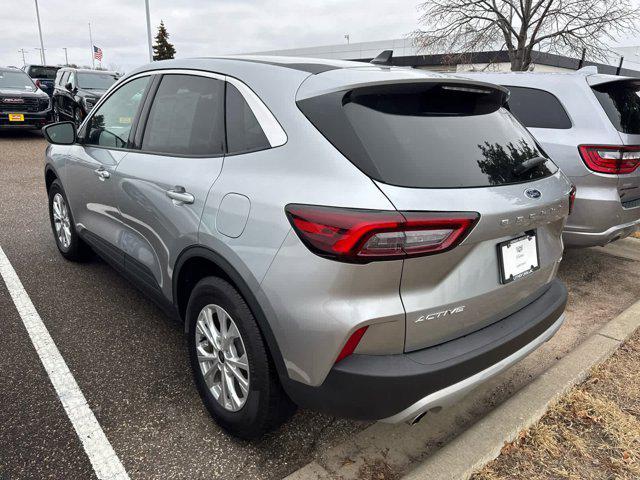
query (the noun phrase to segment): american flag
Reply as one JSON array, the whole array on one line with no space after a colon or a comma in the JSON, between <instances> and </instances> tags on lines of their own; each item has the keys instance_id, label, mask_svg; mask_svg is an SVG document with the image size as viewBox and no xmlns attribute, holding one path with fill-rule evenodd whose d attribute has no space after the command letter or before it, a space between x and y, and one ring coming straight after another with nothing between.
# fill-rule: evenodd
<instances>
[{"instance_id":1,"label":"american flag","mask_svg":"<svg viewBox=\"0 0 640 480\"><path fill-rule=\"evenodd\" d=\"M94 58L100 61L101 61L103 56L102 49L94 45L93 47L94 51Z\"/></svg>"}]
</instances>

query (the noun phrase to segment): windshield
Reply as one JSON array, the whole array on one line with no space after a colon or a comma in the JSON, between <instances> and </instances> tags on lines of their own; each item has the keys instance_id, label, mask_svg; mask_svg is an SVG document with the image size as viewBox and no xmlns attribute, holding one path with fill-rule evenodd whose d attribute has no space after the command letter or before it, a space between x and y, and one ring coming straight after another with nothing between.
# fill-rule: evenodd
<instances>
[{"instance_id":1,"label":"windshield","mask_svg":"<svg viewBox=\"0 0 640 480\"><path fill-rule=\"evenodd\" d=\"M33 78L42 79L46 79L51 80L55 79L58 68L57 67L35 66L31 66L28 70L29 75Z\"/></svg>"},{"instance_id":2,"label":"windshield","mask_svg":"<svg viewBox=\"0 0 640 480\"><path fill-rule=\"evenodd\" d=\"M626 134L640 134L640 83L633 81L624 81L620 82L612 82L597 86L593 88L595 94L600 103L614 127L619 131Z\"/></svg>"},{"instance_id":3,"label":"windshield","mask_svg":"<svg viewBox=\"0 0 640 480\"><path fill-rule=\"evenodd\" d=\"M555 172L558 168L546 158L526 129L502 105L502 97L489 89L434 84L429 85L364 88L341 93L334 103L325 101L336 93L299 101L299 107L318 129L353 163L371 178L396 186L430 188L481 187L525 182L545 177Z\"/></svg>"},{"instance_id":4,"label":"windshield","mask_svg":"<svg viewBox=\"0 0 640 480\"><path fill-rule=\"evenodd\" d=\"M90 89L106 90L118 79L117 75L104 73L77 73L77 79L78 87L82 89Z\"/></svg>"},{"instance_id":5,"label":"windshield","mask_svg":"<svg viewBox=\"0 0 640 480\"><path fill-rule=\"evenodd\" d=\"M19 71L0 70L0 88L18 89L28 91L34 91L36 90L35 86L30 78L26 73Z\"/></svg>"}]
</instances>

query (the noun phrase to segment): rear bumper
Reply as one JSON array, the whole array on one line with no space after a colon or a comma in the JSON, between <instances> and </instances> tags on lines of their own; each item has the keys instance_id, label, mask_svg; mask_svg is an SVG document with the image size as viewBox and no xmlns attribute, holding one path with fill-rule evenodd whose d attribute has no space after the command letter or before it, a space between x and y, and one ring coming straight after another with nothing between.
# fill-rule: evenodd
<instances>
[{"instance_id":1,"label":"rear bumper","mask_svg":"<svg viewBox=\"0 0 640 480\"><path fill-rule=\"evenodd\" d=\"M24 117L24 121L20 122L10 122L9 119L8 113L0 113L0 129L29 129L40 128L48 123L50 119L51 111L50 109L42 112L30 113L23 113ZM23 112L14 112L18 114Z\"/></svg>"},{"instance_id":2,"label":"rear bumper","mask_svg":"<svg viewBox=\"0 0 640 480\"><path fill-rule=\"evenodd\" d=\"M625 238L632 234L640 228L640 218L630 222L614 226L602 232L587 232L563 231L563 240L567 246L574 247L581 247L604 246L611 242ZM640 208L636 208L638 217L640 217Z\"/></svg>"},{"instance_id":3,"label":"rear bumper","mask_svg":"<svg viewBox=\"0 0 640 480\"><path fill-rule=\"evenodd\" d=\"M431 409L445 406L455 401L483 382L517 362L554 335L564 320L563 314L567 298L566 287L558 280L554 280L543 294L522 309L498 322L466 336L426 349L399 355L353 355L335 365L323 383L316 388L293 381L286 382L285 388L294 402L301 406L340 416L360 419L398 422L410 420Z\"/></svg>"}]
</instances>

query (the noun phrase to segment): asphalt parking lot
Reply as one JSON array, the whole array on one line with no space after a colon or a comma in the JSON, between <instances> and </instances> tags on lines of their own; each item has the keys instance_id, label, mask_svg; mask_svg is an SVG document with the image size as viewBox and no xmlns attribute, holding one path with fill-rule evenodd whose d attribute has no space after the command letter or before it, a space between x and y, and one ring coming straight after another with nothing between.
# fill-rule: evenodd
<instances>
[{"instance_id":1,"label":"asphalt parking lot","mask_svg":"<svg viewBox=\"0 0 640 480\"><path fill-rule=\"evenodd\" d=\"M0 133L0 246L7 256L121 462L132 479L203 478L280 479L320 455L326 449L345 440L368 424L329 417L308 411L299 411L284 427L256 443L241 442L226 435L209 418L193 385L181 326L166 318L156 306L98 258L84 264L67 263L57 252L49 226L43 174L43 154L47 143L35 132ZM83 479L96 478L93 469L36 353L4 282L0 279L0 478L56 478ZM640 240L628 239L608 247L566 252L560 273L570 290L567 321L555 338L513 369L500 376L466 401L464 411L442 412L439 424L448 426L434 433L433 447L452 436L541 373L600 326L640 298Z\"/></svg>"}]
</instances>

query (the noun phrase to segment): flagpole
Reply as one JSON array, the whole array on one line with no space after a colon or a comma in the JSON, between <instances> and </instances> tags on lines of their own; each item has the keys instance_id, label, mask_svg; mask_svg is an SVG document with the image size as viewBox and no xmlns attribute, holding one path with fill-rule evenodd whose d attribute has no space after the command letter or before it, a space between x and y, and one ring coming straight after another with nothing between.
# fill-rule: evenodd
<instances>
[{"instance_id":1,"label":"flagpole","mask_svg":"<svg viewBox=\"0 0 640 480\"><path fill-rule=\"evenodd\" d=\"M88 23L89 28L90 44L91 56L92 64L92 68L95 69L94 51L94 47L92 38L91 25L89 21Z\"/></svg>"}]
</instances>

